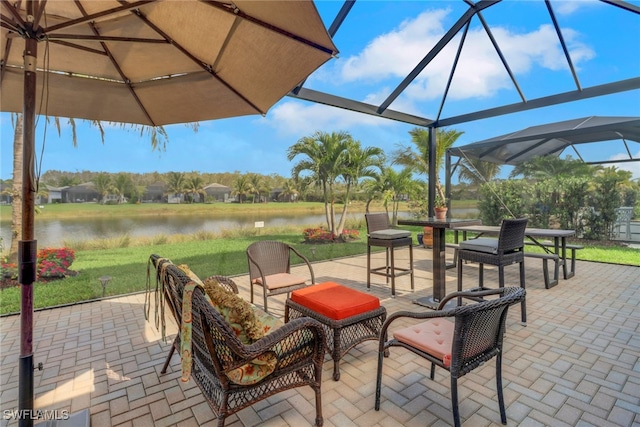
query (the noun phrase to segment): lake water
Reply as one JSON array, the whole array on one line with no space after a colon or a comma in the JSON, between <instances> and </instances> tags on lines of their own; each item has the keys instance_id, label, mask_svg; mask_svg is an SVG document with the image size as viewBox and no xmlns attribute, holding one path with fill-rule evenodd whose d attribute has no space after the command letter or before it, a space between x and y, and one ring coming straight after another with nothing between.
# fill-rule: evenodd
<instances>
[{"instance_id":1,"label":"lake water","mask_svg":"<svg viewBox=\"0 0 640 427\"><path fill-rule=\"evenodd\" d=\"M149 237L163 234L167 235L178 234L190 234L202 231L215 233L225 229L245 227L254 227L256 222L264 222L265 227L292 225L307 226L305 225L319 226L326 223L324 215L236 215L232 217L188 216L174 216L166 217L160 216L133 218L67 219L62 220L54 219L36 219L35 226L35 235L38 242L38 247L57 247L62 246L64 241L80 241L104 238L113 238L126 235L133 237ZM3 218L0 224L0 234L6 246L10 244L11 226L10 219ZM364 220L364 214L348 214L348 220ZM456 214L467 214L462 210L456 210ZM409 216L404 213L400 216Z\"/></svg>"}]
</instances>

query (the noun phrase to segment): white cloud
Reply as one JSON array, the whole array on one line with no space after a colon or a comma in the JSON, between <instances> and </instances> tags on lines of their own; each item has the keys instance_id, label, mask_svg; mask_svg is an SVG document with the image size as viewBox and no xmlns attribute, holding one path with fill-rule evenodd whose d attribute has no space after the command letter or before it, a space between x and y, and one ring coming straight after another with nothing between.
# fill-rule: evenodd
<instances>
[{"instance_id":1,"label":"white cloud","mask_svg":"<svg viewBox=\"0 0 640 427\"><path fill-rule=\"evenodd\" d=\"M585 8L586 7L591 7L599 5L601 3L597 0L580 0L576 1L562 0L563 1L552 2L552 6L554 11L559 15L569 15L573 14L577 11Z\"/></svg>"},{"instance_id":2,"label":"white cloud","mask_svg":"<svg viewBox=\"0 0 640 427\"><path fill-rule=\"evenodd\" d=\"M391 76L403 77L409 73L422 58L425 54L424 47L435 45L444 32L443 22L449 12L448 10L425 11L414 19L403 21L397 30L378 36L360 53L345 59L342 63L341 78L347 82L363 79L368 79L374 81L387 78Z\"/></svg>"},{"instance_id":3,"label":"white cloud","mask_svg":"<svg viewBox=\"0 0 640 427\"><path fill-rule=\"evenodd\" d=\"M364 114L319 104L309 104L298 101L285 101L272 108L265 119L268 125L274 128L282 135L308 135L318 130L344 130L348 131L355 126L361 125L376 126L390 125L391 121Z\"/></svg>"},{"instance_id":4,"label":"white cloud","mask_svg":"<svg viewBox=\"0 0 640 427\"><path fill-rule=\"evenodd\" d=\"M614 166L620 169L630 171L632 174L632 179L640 179L640 162L625 162L623 163L618 163L603 165L606 166ZM609 160L616 160L629 159L628 154L624 153L620 153L614 155L609 158ZM640 158L640 150L633 155L633 158Z\"/></svg>"},{"instance_id":5,"label":"white cloud","mask_svg":"<svg viewBox=\"0 0 640 427\"><path fill-rule=\"evenodd\" d=\"M406 20L395 30L377 37L361 52L344 60L339 75L343 81L373 84L388 78L395 79L394 86L412 70L427 53L425 46L434 46L444 34L444 21L450 10L428 10L412 20ZM494 96L500 90L513 87L509 77L483 27L475 26L469 30L449 94L449 99L484 98ZM552 71L567 70L568 66L554 29L551 25L542 25L535 30L527 33L517 33L505 27L493 26L491 30L510 67L517 77L530 73L538 66ZM428 65L402 95L413 100L427 100L438 99L444 92L461 36L457 35ZM579 40L581 34L571 29L562 29L575 66L594 57L594 52Z\"/></svg>"}]
</instances>

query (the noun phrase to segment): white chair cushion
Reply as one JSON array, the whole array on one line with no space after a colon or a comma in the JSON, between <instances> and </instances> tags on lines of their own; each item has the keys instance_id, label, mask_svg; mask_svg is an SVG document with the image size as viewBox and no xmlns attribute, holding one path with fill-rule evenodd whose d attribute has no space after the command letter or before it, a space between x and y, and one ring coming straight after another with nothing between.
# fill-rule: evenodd
<instances>
[{"instance_id":1,"label":"white chair cushion","mask_svg":"<svg viewBox=\"0 0 640 427\"><path fill-rule=\"evenodd\" d=\"M464 249L493 254L497 254L498 250L498 239L488 238L479 238L475 239L465 240L459 244L459 249Z\"/></svg>"},{"instance_id":2,"label":"white chair cushion","mask_svg":"<svg viewBox=\"0 0 640 427\"><path fill-rule=\"evenodd\" d=\"M303 284L307 281L305 278L291 274L285 273L276 273L278 274L268 275L265 278L267 283L266 285L267 289L271 290L276 289ZM261 278L254 279L254 283L261 285L263 285Z\"/></svg>"},{"instance_id":3,"label":"white chair cushion","mask_svg":"<svg viewBox=\"0 0 640 427\"><path fill-rule=\"evenodd\" d=\"M409 231L393 229L383 229L385 230L380 230L370 233L370 237L376 239L389 240L409 237L411 234Z\"/></svg>"}]
</instances>

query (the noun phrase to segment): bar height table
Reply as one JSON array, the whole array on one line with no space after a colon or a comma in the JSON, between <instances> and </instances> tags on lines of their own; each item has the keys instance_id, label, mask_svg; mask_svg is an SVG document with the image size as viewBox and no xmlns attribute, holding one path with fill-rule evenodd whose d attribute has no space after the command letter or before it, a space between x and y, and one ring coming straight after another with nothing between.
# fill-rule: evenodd
<instances>
[{"instance_id":1,"label":"bar height table","mask_svg":"<svg viewBox=\"0 0 640 427\"><path fill-rule=\"evenodd\" d=\"M433 295L429 297L418 298L413 302L433 309L437 309L439 303L446 295L446 256L445 235L446 229L467 226L481 225L481 220L477 219L436 219L432 217L420 219L398 219L398 225L423 226L428 226L434 228L432 249L433 271Z\"/></svg>"}]
</instances>

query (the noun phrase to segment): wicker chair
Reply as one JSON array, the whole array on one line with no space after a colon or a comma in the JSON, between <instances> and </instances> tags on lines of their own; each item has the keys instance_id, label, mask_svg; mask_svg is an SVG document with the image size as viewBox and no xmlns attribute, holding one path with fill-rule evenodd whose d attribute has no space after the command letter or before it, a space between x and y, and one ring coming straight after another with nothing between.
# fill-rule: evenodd
<instances>
[{"instance_id":1,"label":"wicker chair","mask_svg":"<svg viewBox=\"0 0 640 427\"><path fill-rule=\"evenodd\" d=\"M259 401L286 390L309 385L315 393L316 414L315 426L323 426L321 401L322 365L324 360L325 346L324 332L321 323L309 318L296 319L271 332L263 338L250 345L245 345L239 341L231 327L214 307L210 304L201 288L197 287L193 291L192 349L193 353L192 378L198 385L217 418L219 427L223 427L227 417ZM277 364L273 372L255 384L247 385L238 385L229 380L226 373L253 360L257 357L268 352L276 354ZM181 320L182 292L191 279L173 264L165 260L166 264L162 266L162 284L177 322ZM160 258L154 255L151 259L157 262Z\"/></svg>"},{"instance_id":2,"label":"wicker chair","mask_svg":"<svg viewBox=\"0 0 640 427\"><path fill-rule=\"evenodd\" d=\"M412 247L413 243L410 232L402 230L392 229L389 223L388 217L386 213L372 213L365 215L367 226L367 287L369 290L371 283L371 274L375 274L385 276L387 284L391 278L391 289L392 297L395 297L395 278L399 276L409 274L411 283L411 290L414 291L413 255ZM371 247L384 247L386 251L386 262L384 266L371 268ZM408 247L409 251L409 264L408 268L402 268L395 265L394 253L395 249L401 247Z\"/></svg>"},{"instance_id":3,"label":"wicker chair","mask_svg":"<svg viewBox=\"0 0 640 427\"><path fill-rule=\"evenodd\" d=\"M402 311L393 314L385 321L380 335L375 403L375 409L379 411L380 405L384 353L391 347L402 347L431 362L430 378L434 379L436 365L450 371L452 408L455 427L460 426L457 383L458 379L496 356L496 372L497 394L501 419L504 425L507 421L503 395L502 371L503 338L506 330L505 323L509 306L524 301L526 290L515 287L471 292L458 292L450 294L441 301L437 311L419 312ZM393 339L386 342L387 330L392 323L400 318L421 319L429 319L425 322L393 332ZM500 295L474 304L462 305L444 310L446 303L453 299L487 297ZM452 318L454 322L444 319Z\"/></svg>"},{"instance_id":4,"label":"wicker chair","mask_svg":"<svg viewBox=\"0 0 640 427\"><path fill-rule=\"evenodd\" d=\"M486 238L480 238L463 241L459 244L457 270L457 290L462 292L462 273L464 261L479 262L479 276L478 289L484 289L484 264L498 266L498 273L499 287L504 288L504 267L515 263L519 263L519 271L520 287L525 289L524 239L527 221L526 217L519 219L503 219L498 239ZM526 302L523 298L521 305L521 322L526 325Z\"/></svg>"},{"instance_id":5,"label":"wicker chair","mask_svg":"<svg viewBox=\"0 0 640 427\"><path fill-rule=\"evenodd\" d=\"M259 241L251 244L246 251L249 267L250 291L250 301L254 303L254 286L262 287L263 291L263 303L264 311L268 312L267 297L280 294L287 293L287 298L290 292L307 286L307 278L291 274L291 255L295 256L306 264L309 270L311 284L315 284L314 272L308 259L294 248L285 243L274 241Z\"/></svg>"}]
</instances>

